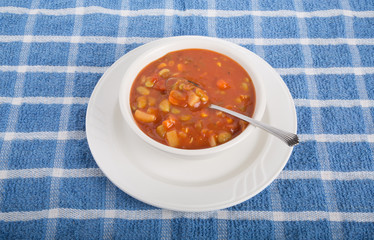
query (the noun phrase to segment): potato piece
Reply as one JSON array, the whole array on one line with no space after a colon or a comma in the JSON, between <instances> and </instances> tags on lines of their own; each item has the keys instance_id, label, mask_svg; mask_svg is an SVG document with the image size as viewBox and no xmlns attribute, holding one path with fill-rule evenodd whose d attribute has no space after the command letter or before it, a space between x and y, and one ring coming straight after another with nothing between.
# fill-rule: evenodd
<instances>
[{"instance_id":1,"label":"potato piece","mask_svg":"<svg viewBox=\"0 0 374 240\"><path fill-rule=\"evenodd\" d=\"M160 125L156 128L156 130L157 134L162 138L165 136L166 130L162 124Z\"/></svg>"},{"instance_id":2,"label":"potato piece","mask_svg":"<svg viewBox=\"0 0 374 240\"><path fill-rule=\"evenodd\" d=\"M176 130L174 130L166 132L166 139L169 145L169 146L173 147L177 147L179 144L179 138Z\"/></svg>"},{"instance_id":3,"label":"potato piece","mask_svg":"<svg viewBox=\"0 0 374 240\"><path fill-rule=\"evenodd\" d=\"M187 104L191 107L195 108L199 107L200 103L201 103L200 99L198 95L191 91L189 91L188 94L188 99Z\"/></svg>"},{"instance_id":4,"label":"potato piece","mask_svg":"<svg viewBox=\"0 0 374 240\"><path fill-rule=\"evenodd\" d=\"M148 95L150 94L150 90L145 87L141 86L140 86L136 88L137 92L142 95Z\"/></svg>"},{"instance_id":5,"label":"potato piece","mask_svg":"<svg viewBox=\"0 0 374 240\"><path fill-rule=\"evenodd\" d=\"M143 108L147 106L147 97L145 96L139 96L137 99L137 107L139 108Z\"/></svg>"},{"instance_id":6,"label":"potato piece","mask_svg":"<svg viewBox=\"0 0 374 240\"><path fill-rule=\"evenodd\" d=\"M165 99L161 101L159 105L159 109L164 112L169 112L170 110L170 101L169 103L168 99Z\"/></svg>"},{"instance_id":7,"label":"potato piece","mask_svg":"<svg viewBox=\"0 0 374 240\"><path fill-rule=\"evenodd\" d=\"M209 144L212 148L213 147L217 145L216 139L214 135L210 135L208 139Z\"/></svg>"},{"instance_id":8,"label":"potato piece","mask_svg":"<svg viewBox=\"0 0 374 240\"><path fill-rule=\"evenodd\" d=\"M152 114L147 113L139 110L136 110L134 115L136 120L146 123L154 122L156 120L156 116Z\"/></svg>"},{"instance_id":9,"label":"potato piece","mask_svg":"<svg viewBox=\"0 0 374 240\"><path fill-rule=\"evenodd\" d=\"M218 134L218 142L220 143L224 143L231 139L232 136L231 133L225 131Z\"/></svg>"},{"instance_id":10,"label":"potato piece","mask_svg":"<svg viewBox=\"0 0 374 240\"><path fill-rule=\"evenodd\" d=\"M165 68L166 69L162 69L159 73L159 76L165 78L169 77L170 75L170 70Z\"/></svg>"}]
</instances>

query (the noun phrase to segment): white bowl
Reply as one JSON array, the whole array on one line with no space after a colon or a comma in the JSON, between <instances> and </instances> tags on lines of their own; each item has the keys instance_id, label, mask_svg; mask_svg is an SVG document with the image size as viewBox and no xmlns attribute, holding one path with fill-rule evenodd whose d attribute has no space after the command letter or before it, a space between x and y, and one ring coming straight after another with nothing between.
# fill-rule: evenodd
<instances>
[{"instance_id":1,"label":"white bowl","mask_svg":"<svg viewBox=\"0 0 374 240\"><path fill-rule=\"evenodd\" d=\"M131 65L123 77L119 92L119 103L121 111L125 121L136 134L147 143L155 148L168 153L177 155L180 157L201 157L216 154L237 144L249 137L255 127L250 125L240 134L231 140L223 144L214 147L202 149L181 149L172 147L159 143L148 136L137 126L132 113L130 105L130 92L133 82L141 70L150 63L160 58L170 52L186 49L206 49L220 53L229 57L241 65L247 72L251 78L254 85L256 97L255 108L254 113L252 117L257 120L261 120L263 116L266 106L266 99L265 90L263 84L263 78L259 69L254 68L252 64L255 59L255 54L248 55L248 51L243 51L243 48L233 43L223 40L215 38L199 36L181 36L168 38L168 41L162 40L156 47L149 50L138 56L136 60Z\"/></svg>"}]
</instances>

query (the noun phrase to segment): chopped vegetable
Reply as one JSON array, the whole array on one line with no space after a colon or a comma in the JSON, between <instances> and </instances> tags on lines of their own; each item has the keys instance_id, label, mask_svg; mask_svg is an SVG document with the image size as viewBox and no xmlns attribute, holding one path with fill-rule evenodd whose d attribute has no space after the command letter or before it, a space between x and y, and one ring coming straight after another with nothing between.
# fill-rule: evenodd
<instances>
[{"instance_id":1,"label":"chopped vegetable","mask_svg":"<svg viewBox=\"0 0 374 240\"><path fill-rule=\"evenodd\" d=\"M159 69L163 68L167 66L167 64L163 62L164 63L160 63L157 68Z\"/></svg>"},{"instance_id":2,"label":"chopped vegetable","mask_svg":"<svg viewBox=\"0 0 374 240\"><path fill-rule=\"evenodd\" d=\"M157 135L158 134L162 139L164 137L166 132L165 128L162 124L160 125L156 128Z\"/></svg>"},{"instance_id":3,"label":"chopped vegetable","mask_svg":"<svg viewBox=\"0 0 374 240\"><path fill-rule=\"evenodd\" d=\"M145 108L147 105L147 97L145 96L139 96L137 99L137 107L140 108Z\"/></svg>"},{"instance_id":4,"label":"chopped vegetable","mask_svg":"<svg viewBox=\"0 0 374 240\"><path fill-rule=\"evenodd\" d=\"M231 133L225 131L218 134L218 142L221 143L221 144L226 142L231 139L232 136Z\"/></svg>"},{"instance_id":5,"label":"chopped vegetable","mask_svg":"<svg viewBox=\"0 0 374 240\"><path fill-rule=\"evenodd\" d=\"M159 76L165 78L169 77L170 75L170 70L165 68L166 69L162 69L159 73Z\"/></svg>"},{"instance_id":6,"label":"chopped vegetable","mask_svg":"<svg viewBox=\"0 0 374 240\"><path fill-rule=\"evenodd\" d=\"M243 82L240 87L245 91L248 91L249 89L248 84L244 82Z\"/></svg>"},{"instance_id":7,"label":"chopped vegetable","mask_svg":"<svg viewBox=\"0 0 374 240\"><path fill-rule=\"evenodd\" d=\"M212 148L213 147L217 145L216 139L214 135L210 135L208 139L209 144Z\"/></svg>"},{"instance_id":8,"label":"chopped vegetable","mask_svg":"<svg viewBox=\"0 0 374 240\"><path fill-rule=\"evenodd\" d=\"M174 130L166 132L166 139L169 145L169 146L173 147L177 147L179 144L179 140L178 135L176 130Z\"/></svg>"},{"instance_id":9,"label":"chopped vegetable","mask_svg":"<svg viewBox=\"0 0 374 240\"><path fill-rule=\"evenodd\" d=\"M170 110L170 101L169 103L168 99L165 99L161 101L159 105L160 110L164 112L169 112Z\"/></svg>"},{"instance_id":10,"label":"chopped vegetable","mask_svg":"<svg viewBox=\"0 0 374 240\"><path fill-rule=\"evenodd\" d=\"M145 123L154 122L156 120L156 116L152 114L147 113L139 110L136 110L134 115L136 119L137 120Z\"/></svg>"},{"instance_id":11,"label":"chopped vegetable","mask_svg":"<svg viewBox=\"0 0 374 240\"><path fill-rule=\"evenodd\" d=\"M225 80L221 79L217 81L216 84L219 89L224 90L230 88L229 84L225 81Z\"/></svg>"},{"instance_id":12,"label":"chopped vegetable","mask_svg":"<svg viewBox=\"0 0 374 240\"><path fill-rule=\"evenodd\" d=\"M170 129L171 128L175 125L176 121L177 121L175 117L171 115L169 115L167 119L162 122L162 124L166 129Z\"/></svg>"},{"instance_id":13,"label":"chopped vegetable","mask_svg":"<svg viewBox=\"0 0 374 240\"><path fill-rule=\"evenodd\" d=\"M137 92L142 95L149 95L150 94L150 90L145 87L141 86L140 86L138 87L137 88Z\"/></svg>"}]
</instances>

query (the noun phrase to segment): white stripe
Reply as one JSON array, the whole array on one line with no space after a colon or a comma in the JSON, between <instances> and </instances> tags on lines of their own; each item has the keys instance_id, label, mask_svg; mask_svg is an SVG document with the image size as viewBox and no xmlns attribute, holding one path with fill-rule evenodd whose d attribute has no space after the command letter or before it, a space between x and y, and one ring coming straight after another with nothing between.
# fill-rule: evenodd
<instances>
[{"instance_id":1,"label":"white stripe","mask_svg":"<svg viewBox=\"0 0 374 240\"><path fill-rule=\"evenodd\" d=\"M0 132L0 139L3 139L4 141L23 140L81 140L86 139L86 135L85 131L61 131L57 132Z\"/></svg>"},{"instance_id":2,"label":"white stripe","mask_svg":"<svg viewBox=\"0 0 374 240\"><path fill-rule=\"evenodd\" d=\"M326 107L362 107L367 108L374 107L374 100L359 100L355 99L351 100L340 99L324 100L319 100L299 99L294 99L295 106L302 107L319 107L317 108Z\"/></svg>"},{"instance_id":3,"label":"white stripe","mask_svg":"<svg viewBox=\"0 0 374 240\"><path fill-rule=\"evenodd\" d=\"M65 66L46 66L40 65L32 66L28 65L18 66L6 66L2 65L1 67L0 65L0 71L7 72L36 72L57 73L71 73L75 72L88 73L97 73L101 74L105 72L108 68L110 66L106 67L102 67L80 66L71 67Z\"/></svg>"},{"instance_id":4,"label":"white stripe","mask_svg":"<svg viewBox=\"0 0 374 240\"><path fill-rule=\"evenodd\" d=\"M374 222L374 213L368 212L336 212L314 211L290 212L254 211L234 211L220 210L217 215L215 211L194 213L184 212L177 212L173 215L168 215L169 219L183 218L190 219L209 219L213 218L223 220L265 220L282 222L297 221L317 221L326 220L344 222L342 221L365 222ZM132 210L110 210L92 209L88 210L65 208L56 208L58 209L22 212L0 212L0 220L5 222L28 221L51 218L70 219L78 219L83 220L105 218L108 216L111 218L129 220L136 220L167 219L161 213L162 210L140 210L136 211ZM272 216L283 216L281 220ZM48 214L50 210L53 214Z\"/></svg>"},{"instance_id":5,"label":"white stripe","mask_svg":"<svg viewBox=\"0 0 374 240\"><path fill-rule=\"evenodd\" d=\"M298 75L302 74L309 75L315 75L332 74L337 75L350 74L361 75L370 74L374 74L374 67L333 67L331 68L276 68L277 72L281 75Z\"/></svg>"},{"instance_id":6,"label":"white stripe","mask_svg":"<svg viewBox=\"0 0 374 240\"><path fill-rule=\"evenodd\" d=\"M153 9L131 10L119 10L109 9L97 6L89 6L87 7L57 9L30 9L19 7L0 7L0 13L24 14L33 15L50 15L55 16L76 15L99 14L106 14L117 15L125 17L152 16L196 16L211 17L215 16L220 17L232 17L253 16L276 17L294 17L301 18L324 17L346 16L364 18L374 18L374 11L356 11L336 9L324 10L308 12L300 12L292 10L264 11L236 10L224 10L190 9L184 11L171 9Z\"/></svg>"},{"instance_id":7,"label":"white stripe","mask_svg":"<svg viewBox=\"0 0 374 240\"><path fill-rule=\"evenodd\" d=\"M83 44L85 43L108 44L108 43L115 44L144 44L158 39L160 38L138 37L121 37L99 36L50 36L18 35L0 35L0 42L24 42L28 43L35 42L44 43L48 42L79 43ZM253 38L221 38L223 39L237 44L246 45L253 44L266 46L267 45L340 45L344 44L351 45L374 45L374 39L372 38L359 39L353 38L275 38L262 38L257 37Z\"/></svg>"},{"instance_id":8,"label":"white stripe","mask_svg":"<svg viewBox=\"0 0 374 240\"><path fill-rule=\"evenodd\" d=\"M0 97L0 104L5 104L3 103L16 105L27 104L87 104L89 100L89 98L77 97L21 97L17 98L7 97Z\"/></svg>"},{"instance_id":9,"label":"white stripe","mask_svg":"<svg viewBox=\"0 0 374 240\"><path fill-rule=\"evenodd\" d=\"M305 179L320 179L328 181L339 180L343 181L358 180L374 180L374 172L370 171L347 172L325 171L299 171L287 170L283 170L278 177L278 179L296 180Z\"/></svg>"},{"instance_id":10,"label":"white stripe","mask_svg":"<svg viewBox=\"0 0 374 240\"><path fill-rule=\"evenodd\" d=\"M21 178L42 178L46 177L65 178L78 178L101 177L105 176L99 168L90 168L72 169L50 168L36 168L34 169L3 170L0 170L0 180L8 179ZM319 180L329 181L340 180L340 181L363 180L374 180L374 172L372 171L341 172L335 171L307 171L287 170L283 170L278 177L278 179L286 180L321 179ZM164 216L168 216L173 215L167 211L162 214Z\"/></svg>"},{"instance_id":11,"label":"white stripe","mask_svg":"<svg viewBox=\"0 0 374 240\"><path fill-rule=\"evenodd\" d=\"M303 142L307 141L328 142L339 142L343 143L358 142L365 142L374 143L374 134L322 134L299 134L300 141Z\"/></svg>"},{"instance_id":12,"label":"white stripe","mask_svg":"<svg viewBox=\"0 0 374 240\"><path fill-rule=\"evenodd\" d=\"M67 178L75 178L98 177L102 177L104 176L102 172L99 168L91 168L73 169L41 168L36 169L31 169L9 170L0 170L0 179L2 180L6 179L23 178L42 178L46 177Z\"/></svg>"},{"instance_id":13,"label":"white stripe","mask_svg":"<svg viewBox=\"0 0 374 240\"><path fill-rule=\"evenodd\" d=\"M374 67L333 67L331 68L275 68L280 75L299 75L303 74L308 75L315 75L332 74L337 75L352 74L359 75L374 74ZM35 72L58 73L70 73L74 72L91 73L103 73L110 67L102 67L80 66L71 67L63 66L32 66L28 65L20 66L6 66L2 65L4 66L0 66L0 71L7 72Z\"/></svg>"}]
</instances>

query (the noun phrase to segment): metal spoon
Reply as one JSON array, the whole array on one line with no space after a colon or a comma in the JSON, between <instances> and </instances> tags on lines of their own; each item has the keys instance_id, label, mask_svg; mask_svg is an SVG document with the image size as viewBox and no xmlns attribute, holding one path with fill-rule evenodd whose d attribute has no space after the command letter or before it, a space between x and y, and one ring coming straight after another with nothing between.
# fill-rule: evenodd
<instances>
[{"instance_id":1,"label":"metal spoon","mask_svg":"<svg viewBox=\"0 0 374 240\"><path fill-rule=\"evenodd\" d=\"M250 123L254 126L258 127L277 137L291 147L298 144L299 143L299 139L297 135L293 133L278 129L269 125L244 115L228 109L219 106L214 104L209 104L209 108L215 109L229 114L245 121ZM177 79L180 79L185 80L191 83L200 88L201 88L199 85L191 81L185 79L179 78ZM178 78L170 78L166 81L172 80L174 81Z\"/></svg>"}]
</instances>

